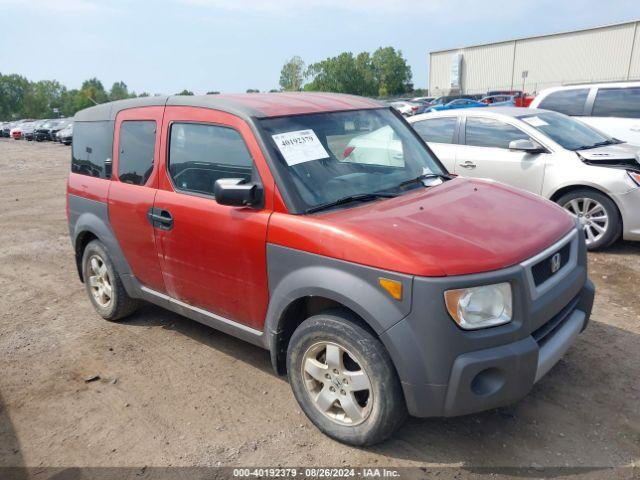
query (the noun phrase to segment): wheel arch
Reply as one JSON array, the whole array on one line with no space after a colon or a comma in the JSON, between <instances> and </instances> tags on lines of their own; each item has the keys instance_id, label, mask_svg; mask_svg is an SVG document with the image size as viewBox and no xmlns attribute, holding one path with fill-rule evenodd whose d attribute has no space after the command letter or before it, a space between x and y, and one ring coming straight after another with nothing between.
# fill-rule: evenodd
<instances>
[{"instance_id":1,"label":"wheel arch","mask_svg":"<svg viewBox=\"0 0 640 480\"><path fill-rule=\"evenodd\" d=\"M413 276L399 274L285 247L268 244L267 251L268 276L270 299L265 319L265 347L270 350L273 366L279 374L284 373L287 347L293 331L308 317L326 310L339 308L347 312L351 319L381 338L382 333L407 316L411 311ZM381 287L379 281L382 277L402 283L403 297L397 300Z\"/></svg>"},{"instance_id":2,"label":"wheel arch","mask_svg":"<svg viewBox=\"0 0 640 480\"><path fill-rule=\"evenodd\" d=\"M278 375L283 375L287 374L286 361L286 356L289 343L294 332L301 323L312 316L325 312L341 312L352 321L368 331L377 338L380 338L373 328L356 312L341 302L327 296L307 295L295 299L286 306L279 317L274 331L269 331L270 354L273 367Z\"/></svg>"},{"instance_id":3,"label":"wheel arch","mask_svg":"<svg viewBox=\"0 0 640 480\"><path fill-rule=\"evenodd\" d=\"M620 206L614 197L608 192L603 189L593 185L585 184L570 184L562 187L556 190L549 198L553 202L557 203L560 198L565 195L573 191L584 190L590 190L602 195L608 198L616 207L618 215L621 225L623 224L623 219L621 214L621 210Z\"/></svg>"}]
</instances>

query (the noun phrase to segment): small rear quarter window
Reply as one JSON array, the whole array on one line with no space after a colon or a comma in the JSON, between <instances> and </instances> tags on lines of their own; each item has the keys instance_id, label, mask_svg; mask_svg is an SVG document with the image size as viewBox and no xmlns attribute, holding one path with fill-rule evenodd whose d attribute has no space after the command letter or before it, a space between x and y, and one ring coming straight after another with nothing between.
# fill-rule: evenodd
<instances>
[{"instance_id":1,"label":"small rear quarter window","mask_svg":"<svg viewBox=\"0 0 640 480\"><path fill-rule=\"evenodd\" d=\"M111 174L111 160L113 145L114 122L110 121L78 122L74 124L72 152L71 172L101 178L110 178Z\"/></svg>"}]
</instances>

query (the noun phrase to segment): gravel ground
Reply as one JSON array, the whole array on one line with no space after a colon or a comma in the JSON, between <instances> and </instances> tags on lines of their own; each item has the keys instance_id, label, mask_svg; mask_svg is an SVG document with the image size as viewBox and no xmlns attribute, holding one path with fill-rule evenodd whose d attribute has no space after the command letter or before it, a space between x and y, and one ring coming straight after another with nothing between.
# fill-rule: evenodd
<instances>
[{"instance_id":1,"label":"gravel ground","mask_svg":"<svg viewBox=\"0 0 640 480\"><path fill-rule=\"evenodd\" d=\"M0 139L0 466L277 466L454 466L459 478L471 477L483 467L526 467L540 471L555 466L587 467L583 472L597 473L601 467L639 466L640 452L640 243L620 243L605 253L590 254L590 273L598 288L592 323L562 361L522 401L510 407L452 419L410 419L392 440L372 448L354 449L332 441L318 432L300 411L285 380L273 375L267 352L169 312L148 305L124 324L108 323L95 314L76 275L65 219L65 184L70 158L69 146ZM85 378L98 374L101 379L86 384Z\"/></svg>"}]
</instances>

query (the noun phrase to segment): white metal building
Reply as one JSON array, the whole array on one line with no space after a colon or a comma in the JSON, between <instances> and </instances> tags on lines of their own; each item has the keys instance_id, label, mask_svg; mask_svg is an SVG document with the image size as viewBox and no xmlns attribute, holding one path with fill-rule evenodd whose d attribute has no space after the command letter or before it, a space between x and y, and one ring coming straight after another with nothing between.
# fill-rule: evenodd
<instances>
[{"instance_id":1,"label":"white metal building","mask_svg":"<svg viewBox=\"0 0 640 480\"><path fill-rule=\"evenodd\" d=\"M629 22L555 34L515 39L496 43L484 44L434 52L430 52L429 69L429 90L431 95L444 95L453 92L473 94L485 93L489 90L524 90L530 93L537 92L544 88L566 84L640 79L640 20Z\"/></svg>"}]
</instances>

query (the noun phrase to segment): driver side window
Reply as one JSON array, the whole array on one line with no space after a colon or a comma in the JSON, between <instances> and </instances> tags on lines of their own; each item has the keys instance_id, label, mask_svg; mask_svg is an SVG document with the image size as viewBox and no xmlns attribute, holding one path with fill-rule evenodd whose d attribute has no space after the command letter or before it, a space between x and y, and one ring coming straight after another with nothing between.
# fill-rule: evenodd
<instances>
[{"instance_id":1,"label":"driver side window","mask_svg":"<svg viewBox=\"0 0 640 480\"><path fill-rule=\"evenodd\" d=\"M497 120L487 118L471 117L467 117L465 129L465 144L471 146L508 149L510 141L517 140L530 140L530 136L513 126Z\"/></svg>"},{"instance_id":2,"label":"driver side window","mask_svg":"<svg viewBox=\"0 0 640 480\"><path fill-rule=\"evenodd\" d=\"M176 189L183 191L209 195L213 195L215 182L219 179L230 178L241 178L249 181L252 176L253 160L239 132L231 128L214 125L187 123L173 123L171 127L168 166L170 176Z\"/></svg>"}]
</instances>

